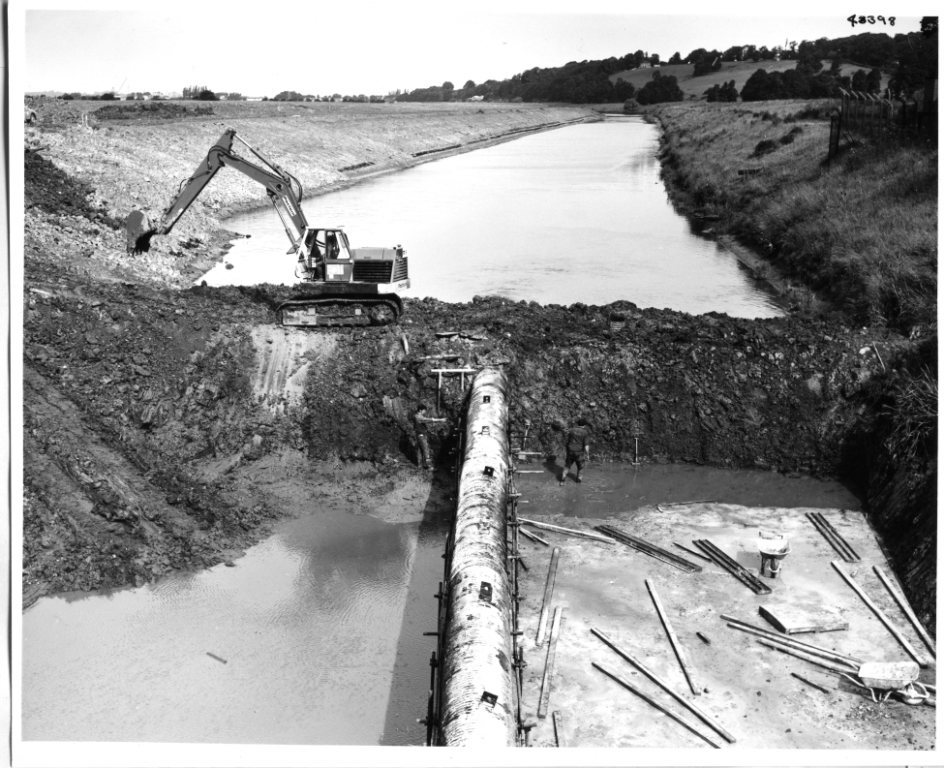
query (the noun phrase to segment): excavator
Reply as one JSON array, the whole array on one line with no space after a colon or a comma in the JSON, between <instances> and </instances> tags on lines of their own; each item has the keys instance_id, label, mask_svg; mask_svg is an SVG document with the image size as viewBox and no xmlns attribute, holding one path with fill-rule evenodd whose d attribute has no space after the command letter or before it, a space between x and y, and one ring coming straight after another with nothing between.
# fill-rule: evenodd
<instances>
[{"instance_id":1,"label":"excavator","mask_svg":"<svg viewBox=\"0 0 944 768\"><path fill-rule=\"evenodd\" d=\"M132 211L126 221L128 251L131 255L149 251L153 235L167 235L214 176L222 167L231 167L263 185L280 218L291 243L287 254L296 256L295 276L299 279L292 297L278 306L277 315L281 325L293 327L367 325L384 325L396 322L402 311L402 301L394 291L409 287L407 259L403 248L365 247L352 248L346 234L341 228L310 227L300 205L304 190L297 178L261 155L230 128L223 133L191 176L180 183L177 194L155 225L143 211ZM233 150L238 140L255 158L251 160Z\"/></svg>"}]
</instances>

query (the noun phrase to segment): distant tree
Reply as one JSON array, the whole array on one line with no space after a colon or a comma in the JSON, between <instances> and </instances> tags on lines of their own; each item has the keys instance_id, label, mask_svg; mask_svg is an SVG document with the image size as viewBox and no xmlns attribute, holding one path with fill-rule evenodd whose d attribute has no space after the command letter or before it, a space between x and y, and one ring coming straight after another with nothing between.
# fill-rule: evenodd
<instances>
[{"instance_id":1,"label":"distant tree","mask_svg":"<svg viewBox=\"0 0 944 768\"><path fill-rule=\"evenodd\" d=\"M636 95L636 100L641 104L651 104L678 101L682 101L685 96L678 85L676 76L664 76L659 70L655 70L651 81L644 86Z\"/></svg>"},{"instance_id":2,"label":"distant tree","mask_svg":"<svg viewBox=\"0 0 944 768\"><path fill-rule=\"evenodd\" d=\"M660 57L658 53L652 53L649 58L650 63L654 66L660 65Z\"/></svg>"},{"instance_id":3,"label":"distant tree","mask_svg":"<svg viewBox=\"0 0 944 768\"><path fill-rule=\"evenodd\" d=\"M741 97L742 101L749 101L766 100L782 98L779 79L774 77L763 69L758 69L747 80L741 90Z\"/></svg>"},{"instance_id":4,"label":"distant tree","mask_svg":"<svg viewBox=\"0 0 944 768\"><path fill-rule=\"evenodd\" d=\"M721 85L716 84L707 90L705 93L708 102L736 102L738 97L738 92L735 85L735 81L732 80Z\"/></svg>"},{"instance_id":5,"label":"distant tree","mask_svg":"<svg viewBox=\"0 0 944 768\"><path fill-rule=\"evenodd\" d=\"M294 91L281 91L273 97L273 100L278 101L303 101L304 97L301 93Z\"/></svg>"},{"instance_id":6,"label":"distant tree","mask_svg":"<svg viewBox=\"0 0 944 768\"><path fill-rule=\"evenodd\" d=\"M463 88L465 90L473 90L477 87L474 81L470 79L471 80L467 80Z\"/></svg>"},{"instance_id":7,"label":"distant tree","mask_svg":"<svg viewBox=\"0 0 944 768\"><path fill-rule=\"evenodd\" d=\"M669 59L668 64L672 65L677 64L681 64L682 62L680 52L676 51Z\"/></svg>"},{"instance_id":8,"label":"distant tree","mask_svg":"<svg viewBox=\"0 0 944 768\"><path fill-rule=\"evenodd\" d=\"M216 93L208 89L204 89L198 93L193 97L195 100L206 101L217 101L218 99Z\"/></svg>"},{"instance_id":9,"label":"distant tree","mask_svg":"<svg viewBox=\"0 0 944 768\"><path fill-rule=\"evenodd\" d=\"M101 100L111 101L112 100L117 100L117 95L113 92L107 92L102 94L98 98Z\"/></svg>"},{"instance_id":10,"label":"distant tree","mask_svg":"<svg viewBox=\"0 0 944 768\"><path fill-rule=\"evenodd\" d=\"M692 62L694 64L693 77L702 76L720 70L722 65L722 55L718 50L706 51L701 52Z\"/></svg>"},{"instance_id":11,"label":"distant tree","mask_svg":"<svg viewBox=\"0 0 944 768\"><path fill-rule=\"evenodd\" d=\"M445 91L450 91L454 90L454 86L452 82L448 81L445 81L442 85L442 90Z\"/></svg>"},{"instance_id":12,"label":"distant tree","mask_svg":"<svg viewBox=\"0 0 944 768\"><path fill-rule=\"evenodd\" d=\"M635 94L636 90L633 84L622 79L623 78L618 78L614 84L613 89L613 100L618 101L625 101L632 98Z\"/></svg>"},{"instance_id":13,"label":"distant tree","mask_svg":"<svg viewBox=\"0 0 944 768\"><path fill-rule=\"evenodd\" d=\"M882 71L878 68L872 68L866 78L866 90L870 93L878 94L881 90L882 78Z\"/></svg>"},{"instance_id":14,"label":"distant tree","mask_svg":"<svg viewBox=\"0 0 944 768\"><path fill-rule=\"evenodd\" d=\"M851 86L853 91L865 91L866 89L867 74L863 69L858 69L853 74L851 80Z\"/></svg>"}]
</instances>

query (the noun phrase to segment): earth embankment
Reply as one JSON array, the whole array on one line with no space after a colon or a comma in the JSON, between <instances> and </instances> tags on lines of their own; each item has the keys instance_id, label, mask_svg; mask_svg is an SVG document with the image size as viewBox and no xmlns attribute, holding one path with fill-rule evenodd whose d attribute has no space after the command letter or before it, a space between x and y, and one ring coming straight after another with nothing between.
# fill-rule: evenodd
<instances>
[{"instance_id":1,"label":"earth embankment","mask_svg":"<svg viewBox=\"0 0 944 768\"><path fill-rule=\"evenodd\" d=\"M561 425L586 415L592 424L596 457L636 458L646 461L685 461L869 480L879 475L845 463L854 448L875 434L868 414L879 414L892 377L906 370L912 343L888 327L853 325L840 313L752 321L637 308L632 304L560 307L484 298L465 304L410 300L398 328L300 331L276 329L273 310L288 288L189 288L193 277L220 255L222 213L264 203L261 190L235 174L220 174L174 232L143 257L127 257L120 223L131 206L158 213L222 130L220 117L259 142L270 158L292 169L306 187L323 190L356 180L358 174L385 170L589 115L582 109L525 105L373 105L225 105L233 114L102 119L79 107L79 116L44 111L28 134L24 268L24 589L28 600L45 593L143 583L171 570L220 563L265 534L269 522L322 499L382 497L414 470L410 416L419 402L440 407L450 423L434 438L434 448L446 454L463 405L457 380L447 377L438 391L435 367L505 364L513 380L512 420L517 435L529 428L529 448L557 453ZM933 616L933 571L908 569L933 559L933 550L909 555L902 535L896 565L922 615ZM923 527L928 519L924 506L910 501L904 506ZM358 467L356 480L338 481L342 467Z\"/></svg>"}]
</instances>

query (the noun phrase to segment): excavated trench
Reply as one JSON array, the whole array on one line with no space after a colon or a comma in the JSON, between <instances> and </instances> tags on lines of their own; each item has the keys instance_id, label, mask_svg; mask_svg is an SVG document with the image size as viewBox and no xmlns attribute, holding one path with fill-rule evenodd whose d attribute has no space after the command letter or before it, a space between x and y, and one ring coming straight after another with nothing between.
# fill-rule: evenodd
<instances>
[{"instance_id":1,"label":"excavated trench","mask_svg":"<svg viewBox=\"0 0 944 768\"><path fill-rule=\"evenodd\" d=\"M444 366L504 366L511 383L510 413L513 425L528 425L533 448L551 455L560 452L560 426L585 415L593 422L594 452L601 459L689 463L839 477L860 419L866 388L895 359L897 339L833 323L786 317L756 321L637 308L632 305L554 307L487 297L462 305L410 300L400 327L348 331L280 329L272 311L287 288L163 290L37 275L27 292L25 332L26 519L25 590L29 594L147 582L172 569L212 563L254 539L284 511L233 480L242 469L266 456L299 451L314 462L368 461L390 470L413 463L411 412L423 401L457 424L462 395L458 378L445 377L440 391L434 370ZM52 501L65 487L85 500L74 509L60 511ZM120 484L105 466L119 461L138 482ZM81 439L83 429L96 435L94 442ZM74 439L61 426L76 423Z\"/></svg>"}]
</instances>

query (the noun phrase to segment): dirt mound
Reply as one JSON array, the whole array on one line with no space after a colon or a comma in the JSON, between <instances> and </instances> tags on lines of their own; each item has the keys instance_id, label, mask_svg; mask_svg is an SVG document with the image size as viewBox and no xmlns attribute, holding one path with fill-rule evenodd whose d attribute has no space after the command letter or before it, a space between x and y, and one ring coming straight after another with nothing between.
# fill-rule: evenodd
<instances>
[{"instance_id":1,"label":"dirt mound","mask_svg":"<svg viewBox=\"0 0 944 768\"><path fill-rule=\"evenodd\" d=\"M26 209L35 207L47 213L59 215L77 215L92 221L101 223L115 230L121 229L123 225L109 214L101 204L94 202L95 192L90 186L64 172L36 151L26 150L24 155L25 169L25 191L24 196Z\"/></svg>"},{"instance_id":2,"label":"dirt mound","mask_svg":"<svg viewBox=\"0 0 944 768\"><path fill-rule=\"evenodd\" d=\"M214 114L213 108L209 106L203 107L191 107L171 102L159 101L145 101L120 104L109 104L94 111L93 115L101 120L158 119L158 120L177 119L188 117L204 117Z\"/></svg>"}]
</instances>

